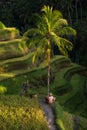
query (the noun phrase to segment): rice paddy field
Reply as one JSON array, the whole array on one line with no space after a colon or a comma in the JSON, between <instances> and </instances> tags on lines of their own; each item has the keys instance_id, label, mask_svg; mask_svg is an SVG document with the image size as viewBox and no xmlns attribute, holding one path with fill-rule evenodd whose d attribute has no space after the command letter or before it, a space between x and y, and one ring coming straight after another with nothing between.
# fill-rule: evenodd
<instances>
[{"instance_id":1,"label":"rice paddy field","mask_svg":"<svg viewBox=\"0 0 87 130\"><path fill-rule=\"evenodd\" d=\"M0 30L0 33L3 32L3 35L0 36L0 130L20 130L18 129L25 130L48 130L48 128L46 120L38 102L38 98L43 98L46 96L47 92L47 65L43 62L38 65L36 64L33 65L31 61L32 61L32 57L33 53L28 48L25 42L22 38L19 33L16 29L15 29L8 28ZM73 63L70 59L65 57L66 56L59 55L58 56L54 56L51 61L51 81L50 88L51 92L55 95L56 99L56 101L53 105L53 107L55 111L56 119L56 123L59 129L60 130L74 130L76 126L81 130L87 130L87 69L84 67L80 65ZM29 84L29 87L27 91L27 96L23 96L23 85L27 80ZM38 96L35 98L31 98L32 93L33 94Z\"/></svg>"}]
</instances>

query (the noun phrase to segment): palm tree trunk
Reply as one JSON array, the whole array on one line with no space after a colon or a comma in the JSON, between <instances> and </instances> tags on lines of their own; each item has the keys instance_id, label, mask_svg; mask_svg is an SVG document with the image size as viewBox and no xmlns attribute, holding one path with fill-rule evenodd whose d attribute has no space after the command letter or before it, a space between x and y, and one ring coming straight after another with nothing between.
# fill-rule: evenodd
<instances>
[{"instance_id":1,"label":"palm tree trunk","mask_svg":"<svg viewBox=\"0 0 87 130\"><path fill-rule=\"evenodd\" d=\"M48 89L47 93L49 96L50 90L50 62L48 65L48 76L47 85Z\"/></svg>"}]
</instances>

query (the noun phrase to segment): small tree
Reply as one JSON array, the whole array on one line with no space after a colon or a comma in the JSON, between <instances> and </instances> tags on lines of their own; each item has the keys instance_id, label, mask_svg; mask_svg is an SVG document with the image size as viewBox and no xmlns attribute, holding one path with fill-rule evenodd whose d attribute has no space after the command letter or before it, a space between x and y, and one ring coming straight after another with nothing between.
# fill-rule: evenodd
<instances>
[{"instance_id":1,"label":"small tree","mask_svg":"<svg viewBox=\"0 0 87 130\"><path fill-rule=\"evenodd\" d=\"M53 10L53 8L48 6L44 6L41 11L42 11L42 16L37 15L37 27L35 28L30 29L23 35L28 37L28 41L27 42L29 46L29 47L33 47L35 48L35 52L34 53L32 62L34 63L38 58L40 56L44 55L45 60L47 61L48 71L48 78L47 82L48 88L48 95L50 91L49 84L50 86L50 64L52 53L52 44L53 44L57 45L61 53L67 56L68 56L68 51L71 51L73 47L72 43L65 38L64 39L65 35L76 35L76 31L72 28L68 26L68 23L66 19L63 19L63 16L61 12L57 10Z\"/></svg>"}]
</instances>

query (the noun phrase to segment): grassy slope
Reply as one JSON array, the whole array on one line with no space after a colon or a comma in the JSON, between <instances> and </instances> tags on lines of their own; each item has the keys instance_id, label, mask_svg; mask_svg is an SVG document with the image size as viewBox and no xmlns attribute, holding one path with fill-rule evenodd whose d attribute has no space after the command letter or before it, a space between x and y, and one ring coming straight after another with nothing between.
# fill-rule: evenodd
<instances>
[{"instance_id":1,"label":"grassy slope","mask_svg":"<svg viewBox=\"0 0 87 130\"><path fill-rule=\"evenodd\" d=\"M86 117L87 118L87 111L86 113L87 107L87 102L86 104L87 96L87 89L86 84L87 86L87 80L86 76L79 74L79 72L83 72L84 74L84 70L86 71L83 67L78 65L74 64L71 63L70 59L67 58L63 56L57 56L52 59L51 68L51 85L50 87L52 92L55 94L56 98L56 107L55 107L58 115L61 115L57 117L57 122L60 127L61 130L73 130L73 118L74 114L80 117L80 129L82 130L86 130L87 128L87 126L85 125L87 122ZM3 67L7 70L3 74L3 70L2 73L0 75L0 86L5 87L7 91L6 94L13 94L17 95L21 94L22 88L23 83L27 80L28 80L32 88L31 87L28 91L29 95L32 91L39 94L37 95L40 96L45 96L47 93L47 65L46 67L45 63L39 64L41 65L37 67L32 65L31 62L32 53L27 54L27 55L12 59L7 59L0 62L0 65L2 69ZM67 128L69 122L70 125L69 126L71 127ZM3 48L5 46L2 44L1 44ZM25 67L25 69L23 65L27 66ZM7 44L10 44L9 41ZM81 117L85 117L86 118L83 118ZM3 43L5 44L6 44L5 42ZM70 120L70 122L67 121ZM65 119L66 116L66 121ZM16 64L16 68L15 66Z\"/></svg>"},{"instance_id":2,"label":"grassy slope","mask_svg":"<svg viewBox=\"0 0 87 130\"><path fill-rule=\"evenodd\" d=\"M6 80L6 82L0 82L0 130L7 130L5 129L12 130L32 130L48 130L48 127L42 111L36 99L25 98L24 96L17 96L21 90L21 88L23 81L20 83L20 82L22 79L19 80L16 77L10 80ZM20 38L18 30L17 30L14 28L6 28L0 30L0 52L0 80L2 80L8 78L13 77L19 74L24 73L26 73L29 68L28 64L31 62L31 58L32 54L25 55L28 51L28 49L24 41ZM8 93L8 95L3 96L4 91ZM8 90L8 84L10 88ZM18 89L16 85L17 85L18 83ZM24 68L25 66L26 70ZM2 84L5 83L4 85ZM17 82L17 80L19 81ZM12 85L12 89L11 87ZM3 121L4 119L4 123ZM26 56L23 56L24 55ZM21 71L22 69L22 72Z\"/></svg>"},{"instance_id":3,"label":"grassy slope","mask_svg":"<svg viewBox=\"0 0 87 130\"><path fill-rule=\"evenodd\" d=\"M83 115L83 117L87 117L86 114L87 113L86 110L87 108L86 97L83 92L83 86L86 79L87 78L81 75L77 74L79 69L82 71L85 69L80 66L75 64L71 64L69 60L62 56L57 56L52 60L52 64L51 66L52 70L52 74L53 78L52 80L51 89L56 96L57 99L59 103L63 108L65 110L63 110L65 114L62 115L67 115L67 119L65 123L64 124L64 119L62 118L65 129L66 130L66 125L68 125L68 118L70 118L73 116L69 113L75 114L81 116L80 119ZM20 94L22 90L22 86L24 82L25 82L28 78L30 85L34 87L31 89L29 89L29 93L31 93L31 91L35 91L40 96L45 95L47 92L46 85L46 81L47 69L46 65L42 64L37 68L36 67L28 70L29 69L25 70L27 71L21 70L21 75L18 76L10 79L5 80L4 82L2 81L1 80L1 85L7 88L7 94ZM16 76L17 75L20 74L20 69L19 71L15 71ZM68 79L70 72L73 72L72 76ZM83 130L84 127L87 127L81 123L82 129L80 130ZM67 65L61 67L61 66L63 63L67 63ZM79 96L83 97L81 98L83 99L79 100ZM80 104L79 103L80 101L84 103ZM69 128L68 130L73 130ZM72 128L72 124L70 127ZM67 66L68 64L68 68ZM13 73L14 71L11 73ZM25 76L26 74L26 78ZM77 110L76 108L77 106ZM83 106L83 110L82 108ZM71 120L73 120L72 118ZM59 120L57 121L59 122ZM59 123L57 124L59 125ZM28 73L25 73L26 72ZM81 121L82 123L82 120Z\"/></svg>"},{"instance_id":4,"label":"grassy slope","mask_svg":"<svg viewBox=\"0 0 87 130\"><path fill-rule=\"evenodd\" d=\"M35 99L30 99L23 96L18 96L12 95L14 96L0 96L0 130L7 130L5 129L12 130L21 130L19 129L24 130L48 130L48 125L47 127L46 118L45 120L44 115L39 105L37 100Z\"/></svg>"},{"instance_id":5,"label":"grassy slope","mask_svg":"<svg viewBox=\"0 0 87 130\"><path fill-rule=\"evenodd\" d=\"M21 40L23 39L16 39L8 41L0 42L0 61L12 58L18 57L24 55L26 52L27 54L28 48L26 46L24 41Z\"/></svg>"},{"instance_id":6,"label":"grassy slope","mask_svg":"<svg viewBox=\"0 0 87 130\"><path fill-rule=\"evenodd\" d=\"M20 36L19 32L20 31L15 28L8 28L4 27L6 28L0 29L0 41L3 41L15 39L19 37Z\"/></svg>"}]
</instances>

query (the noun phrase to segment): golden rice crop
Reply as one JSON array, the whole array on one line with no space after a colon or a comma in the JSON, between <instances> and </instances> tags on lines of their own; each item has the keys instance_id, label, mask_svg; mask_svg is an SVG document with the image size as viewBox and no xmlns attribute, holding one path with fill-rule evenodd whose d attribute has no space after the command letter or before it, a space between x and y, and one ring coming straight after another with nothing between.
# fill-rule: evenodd
<instances>
[{"instance_id":1,"label":"golden rice crop","mask_svg":"<svg viewBox=\"0 0 87 130\"><path fill-rule=\"evenodd\" d=\"M48 127L45 119L44 116L43 112L40 107L37 100L35 99L29 99L24 97L18 96L3 96L1 97L0 95L0 130L48 130Z\"/></svg>"}]
</instances>

